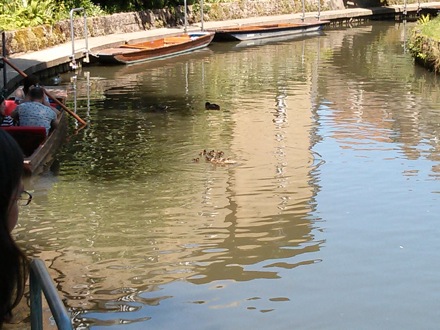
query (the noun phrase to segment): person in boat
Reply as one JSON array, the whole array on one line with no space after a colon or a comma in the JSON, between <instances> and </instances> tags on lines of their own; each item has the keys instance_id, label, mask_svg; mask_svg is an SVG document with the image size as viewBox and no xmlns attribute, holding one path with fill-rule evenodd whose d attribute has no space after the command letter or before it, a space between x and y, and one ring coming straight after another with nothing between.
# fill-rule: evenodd
<instances>
[{"instance_id":1,"label":"person in boat","mask_svg":"<svg viewBox=\"0 0 440 330\"><path fill-rule=\"evenodd\" d=\"M23 173L23 157L22 152L16 141L5 131L0 130L0 192L1 196L0 201L0 269L0 330L4 323L11 320L13 308L17 306L23 296L29 267L28 259L23 252L17 245L12 237L11 232L15 226L18 220L18 205L28 205L33 197L24 190L22 179Z\"/></svg>"},{"instance_id":2,"label":"person in boat","mask_svg":"<svg viewBox=\"0 0 440 330\"><path fill-rule=\"evenodd\" d=\"M24 78L23 83L23 88L19 89L16 90L15 95L16 99L24 101L27 99L28 100L29 91L31 87L31 86L35 86L40 83L40 82L37 76L33 75L29 75Z\"/></svg>"},{"instance_id":3,"label":"person in boat","mask_svg":"<svg viewBox=\"0 0 440 330\"><path fill-rule=\"evenodd\" d=\"M23 83L23 87L16 90L14 94L14 99L17 105L18 104L25 102L30 101L30 97L29 94L30 89L36 86L42 86L38 77L34 75L29 75L24 78ZM47 106L52 107L50 100L46 94L44 96L43 104Z\"/></svg>"},{"instance_id":4,"label":"person in boat","mask_svg":"<svg viewBox=\"0 0 440 330\"><path fill-rule=\"evenodd\" d=\"M13 126L14 124L13 118L10 115L8 111L7 113L7 108L6 103L3 97L3 96L0 95L0 127L6 127Z\"/></svg>"},{"instance_id":5,"label":"person in boat","mask_svg":"<svg viewBox=\"0 0 440 330\"><path fill-rule=\"evenodd\" d=\"M42 86L38 77L34 75L29 75L24 78L23 83L23 87L16 90L14 94L15 94L15 99L17 102L19 104L30 100L29 93L30 89L35 86L39 85ZM44 100L44 104L48 106L50 106L50 102L47 96L45 94Z\"/></svg>"},{"instance_id":6,"label":"person in boat","mask_svg":"<svg viewBox=\"0 0 440 330\"><path fill-rule=\"evenodd\" d=\"M38 85L29 89L29 101L19 104L15 110L11 114L12 118L21 126L40 126L46 128L46 134L48 135L50 131L54 129L58 125L59 121L58 117L59 111L52 107L46 106L44 103L44 89Z\"/></svg>"}]
</instances>

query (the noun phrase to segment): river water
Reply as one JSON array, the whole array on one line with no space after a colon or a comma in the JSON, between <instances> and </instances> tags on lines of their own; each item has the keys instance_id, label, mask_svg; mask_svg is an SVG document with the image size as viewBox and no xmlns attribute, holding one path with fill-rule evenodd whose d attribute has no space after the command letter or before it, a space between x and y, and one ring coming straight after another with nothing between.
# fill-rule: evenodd
<instances>
[{"instance_id":1,"label":"river water","mask_svg":"<svg viewBox=\"0 0 440 330\"><path fill-rule=\"evenodd\" d=\"M327 29L324 35L256 46L233 43L215 43L205 50L172 59L131 66L89 67L62 77L70 90L71 104L91 125L78 131L72 121L67 141L59 154L53 170L27 180L26 187L35 195L31 205L21 210L20 224L15 231L19 244L33 256L43 258L78 329L103 329L113 325L123 329L433 329L440 323L440 254L440 193L440 90L437 76L413 64L405 39L414 23L372 22L359 26ZM234 164L211 164L198 155L203 150L221 150ZM221 105L221 111L204 111L206 100Z\"/></svg>"}]
</instances>

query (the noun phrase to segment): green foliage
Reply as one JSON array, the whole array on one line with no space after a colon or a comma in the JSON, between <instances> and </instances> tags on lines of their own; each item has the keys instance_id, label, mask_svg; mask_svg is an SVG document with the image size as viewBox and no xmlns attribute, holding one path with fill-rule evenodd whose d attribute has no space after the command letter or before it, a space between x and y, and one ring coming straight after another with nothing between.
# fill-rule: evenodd
<instances>
[{"instance_id":1,"label":"green foliage","mask_svg":"<svg viewBox=\"0 0 440 330\"><path fill-rule=\"evenodd\" d=\"M60 20L69 18L70 9L82 7L85 9L88 16L96 16L105 14L103 10L98 6L94 5L90 0L67 0L63 1L43 0L2 0L4 1L3 5L0 5L0 30L13 30L27 27L31 27L46 24L51 25Z\"/></svg>"},{"instance_id":2,"label":"green foliage","mask_svg":"<svg viewBox=\"0 0 440 330\"><path fill-rule=\"evenodd\" d=\"M64 9L62 11L68 14L69 13L71 9L78 8L84 8L85 11L87 15L88 16L92 17L97 16L101 16L106 14L104 10L98 5L94 4L91 0L58 0L58 5Z\"/></svg>"},{"instance_id":3,"label":"green foliage","mask_svg":"<svg viewBox=\"0 0 440 330\"><path fill-rule=\"evenodd\" d=\"M55 15L56 11L56 5L50 0L31 0L13 1L9 0L4 3L0 13L0 29L18 28L28 26L34 26L44 24L49 24L59 19L59 15Z\"/></svg>"},{"instance_id":4,"label":"green foliage","mask_svg":"<svg viewBox=\"0 0 440 330\"><path fill-rule=\"evenodd\" d=\"M176 7L184 4L184 0L131 0L127 1L113 0L104 0L102 1L98 0L93 0L100 3L100 5L105 11L113 13L114 12L139 11L150 9L155 9L169 7ZM187 5L191 5L199 2L199 0L187 0Z\"/></svg>"},{"instance_id":5,"label":"green foliage","mask_svg":"<svg viewBox=\"0 0 440 330\"><path fill-rule=\"evenodd\" d=\"M184 4L184 0L130 0L126 1L116 0L21 0L2 0L3 4L0 4L0 30L13 30L45 24L53 25L55 22L69 18L70 10L76 8L84 8L88 17L94 17L117 12L142 11L140 10L154 9L168 7L176 7ZM187 5L198 5L201 0L187 0ZM205 3L218 3L220 0L204 0ZM234 0L222 0L225 2Z\"/></svg>"},{"instance_id":6,"label":"green foliage","mask_svg":"<svg viewBox=\"0 0 440 330\"><path fill-rule=\"evenodd\" d=\"M417 20L417 24L419 25L423 25L429 23L431 19L430 20L430 16L428 13L427 15L423 15Z\"/></svg>"},{"instance_id":7,"label":"green foliage","mask_svg":"<svg viewBox=\"0 0 440 330\"><path fill-rule=\"evenodd\" d=\"M429 15L420 17L415 28L413 28L409 37L408 47L409 51L416 61L421 63L426 66L431 67L436 71L440 71L440 47L439 43L440 31L440 18L438 17L431 19Z\"/></svg>"}]
</instances>

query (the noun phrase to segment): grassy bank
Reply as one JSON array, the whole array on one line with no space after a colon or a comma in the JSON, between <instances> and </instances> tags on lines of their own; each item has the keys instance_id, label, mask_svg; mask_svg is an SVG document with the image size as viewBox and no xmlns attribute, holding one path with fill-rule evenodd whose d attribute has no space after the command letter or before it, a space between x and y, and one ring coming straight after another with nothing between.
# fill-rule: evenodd
<instances>
[{"instance_id":1,"label":"grassy bank","mask_svg":"<svg viewBox=\"0 0 440 330\"><path fill-rule=\"evenodd\" d=\"M440 16L433 19L429 16L422 16L418 21L417 25L412 31L409 38L409 49L416 62L436 72L440 72Z\"/></svg>"}]
</instances>

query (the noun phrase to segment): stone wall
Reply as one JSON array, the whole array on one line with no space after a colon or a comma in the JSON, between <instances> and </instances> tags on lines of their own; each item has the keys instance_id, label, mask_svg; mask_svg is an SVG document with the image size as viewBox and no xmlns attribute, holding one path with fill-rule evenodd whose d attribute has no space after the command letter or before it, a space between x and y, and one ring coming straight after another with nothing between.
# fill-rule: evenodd
<instances>
[{"instance_id":1,"label":"stone wall","mask_svg":"<svg viewBox=\"0 0 440 330\"><path fill-rule=\"evenodd\" d=\"M88 35L92 37L118 33L126 33L164 27L182 26L184 21L183 7L116 14L107 16L88 18L87 23ZM302 11L301 1L285 0L238 0L233 2L221 3L204 3L204 21L224 20L264 16L280 15L292 13L298 13ZM53 26L41 26L14 31L6 31L6 47L8 55L36 51L70 41L71 37L70 21L62 21ZM344 8L343 0L325 0L321 4L321 10L335 10ZM193 5L188 8L188 20L189 24L200 22L200 5ZM84 18L74 20L74 27L75 39L83 38L84 24ZM317 0L306 0L306 11L317 11Z\"/></svg>"}]
</instances>

